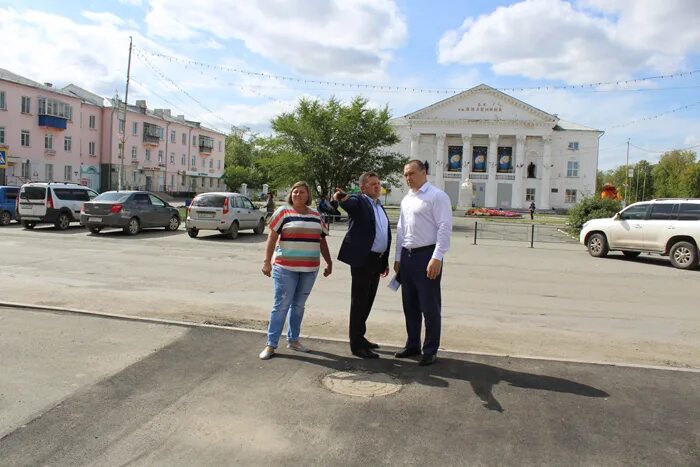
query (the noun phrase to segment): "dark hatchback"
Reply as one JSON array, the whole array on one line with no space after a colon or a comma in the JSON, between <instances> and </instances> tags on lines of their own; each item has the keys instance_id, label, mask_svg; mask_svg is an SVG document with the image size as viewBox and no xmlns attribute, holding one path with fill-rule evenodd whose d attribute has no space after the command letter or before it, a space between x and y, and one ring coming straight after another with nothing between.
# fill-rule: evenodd
<instances>
[{"instance_id":1,"label":"dark hatchback","mask_svg":"<svg viewBox=\"0 0 700 467\"><path fill-rule=\"evenodd\" d=\"M101 194L91 201L83 204L80 217L80 224L87 227L94 234L98 234L103 228L112 227L120 228L129 235L136 235L141 229L163 227L167 230L174 231L179 228L181 221L178 210L154 194L146 191L110 191Z\"/></svg>"}]
</instances>

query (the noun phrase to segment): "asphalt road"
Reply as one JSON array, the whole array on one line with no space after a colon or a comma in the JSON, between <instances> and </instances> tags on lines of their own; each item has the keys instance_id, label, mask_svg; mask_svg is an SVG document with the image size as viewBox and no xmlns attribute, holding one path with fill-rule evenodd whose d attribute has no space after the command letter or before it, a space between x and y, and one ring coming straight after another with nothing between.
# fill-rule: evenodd
<instances>
[{"instance_id":1,"label":"asphalt road","mask_svg":"<svg viewBox=\"0 0 700 467\"><path fill-rule=\"evenodd\" d=\"M463 351L589 361L700 368L700 318L697 289L700 271L683 271L672 268L666 259L644 255L631 262L618 253L605 260L590 257L582 246L573 244L536 243L532 250L527 242L480 240L476 246L469 232L455 232L445 264L443 283L443 348ZM59 306L115 313L264 329L272 300L272 282L260 273L265 237L246 232L233 241L205 232L193 240L183 232L146 231L132 238L114 230L95 236L76 226L62 233L45 226L28 232L16 226L0 229L2 301ZM302 334L343 339L347 336L350 268L336 260L333 274L328 278L319 277L308 302ZM400 296L382 285L368 323L368 338L384 343L401 346L406 338ZM333 255L337 254L345 226L334 225L329 241Z\"/></svg>"},{"instance_id":2,"label":"asphalt road","mask_svg":"<svg viewBox=\"0 0 700 467\"><path fill-rule=\"evenodd\" d=\"M695 466L700 461L700 372L661 370L479 356L442 352L436 365L420 368L415 361L394 360L385 347L380 360L366 361L350 357L347 344L306 338L311 354L284 352L267 362L257 360L260 336L256 333L216 329L179 327L0 307L0 434L0 464L16 466L144 465L332 465L355 466L380 465ZM360 397L331 392L321 381L338 371L357 376L356 383L377 390L382 379L388 379L400 390L388 396Z\"/></svg>"}]
</instances>

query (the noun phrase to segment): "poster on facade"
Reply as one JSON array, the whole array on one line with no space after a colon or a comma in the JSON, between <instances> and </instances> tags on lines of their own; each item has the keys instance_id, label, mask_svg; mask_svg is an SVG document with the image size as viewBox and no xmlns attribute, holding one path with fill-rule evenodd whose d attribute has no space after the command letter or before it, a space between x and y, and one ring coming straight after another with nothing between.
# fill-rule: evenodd
<instances>
[{"instance_id":1,"label":"poster on facade","mask_svg":"<svg viewBox=\"0 0 700 467\"><path fill-rule=\"evenodd\" d=\"M512 147L498 147L498 172L503 172L508 173L512 172L513 164L512 151Z\"/></svg>"},{"instance_id":2,"label":"poster on facade","mask_svg":"<svg viewBox=\"0 0 700 467\"><path fill-rule=\"evenodd\" d=\"M462 166L463 155L462 146L448 146L448 172L461 172Z\"/></svg>"},{"instance_id":3,"label":"poster on facade","mask_svg":"<svg viewBox=\"0 0 700 467\"><path fill-rule=\"evenodd\" d=\"M472 165L472 172L486 172L487 152L487 146L473 146Z\"/></svg>"}]
</instances>

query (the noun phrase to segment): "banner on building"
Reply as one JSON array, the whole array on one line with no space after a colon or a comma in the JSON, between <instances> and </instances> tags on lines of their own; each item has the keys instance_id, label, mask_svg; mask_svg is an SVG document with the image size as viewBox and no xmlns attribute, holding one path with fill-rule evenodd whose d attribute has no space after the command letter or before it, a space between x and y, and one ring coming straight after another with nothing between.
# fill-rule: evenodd
<instances>
[{"instance_id":1,"label":"banner on building","mask_svg":"<svg viewBox=\"0 0 700 467\"><path fill-rule=\"evenodd\" d=\"M461 172L462 167L463 155L463 150L462 146L448 146L448 172Z\"/></svg>"},{"instance_id":2,"label":"banner on building","mask_svg":"<svg viewBox=\"0 0 700 467\"><path fill-rule=\"evenodd\" d=\"M486 172L487 154L487 146L473 146L472 165L472 172Z\"/></svg>"},{"instance_id":3,"label":"banner on building","mask_svg":"<svg viewBox=\"0 0 700 467\"><path fill-rule=\"evenodd\" d=\"M512 172L513 166L512 147L498 147L498 163L497 172L505 172L507 173Z\"/></svg>"}]
</instances>

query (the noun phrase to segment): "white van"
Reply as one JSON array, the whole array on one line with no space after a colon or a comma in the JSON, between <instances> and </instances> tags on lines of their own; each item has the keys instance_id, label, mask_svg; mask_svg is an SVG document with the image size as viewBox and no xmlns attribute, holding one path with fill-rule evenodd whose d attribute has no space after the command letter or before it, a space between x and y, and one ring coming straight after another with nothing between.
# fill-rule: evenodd
<instances>
[{"instance_id":1,"label":"white van","mask_svg":"<svg viewBox=\"0 0 700 467\"><path fill-rule=\"evenodd\" d=\"M57 229L64 230L68 228L71 222L79 222L81 208L84 203L96 197L98 193L87 187L73 183L49 182L34 182L25 184L21 187L19 195L18 212L22 225L27 229L32 229L36 225L42 223L53 223Z\"/></svg>"}]
</instances>

